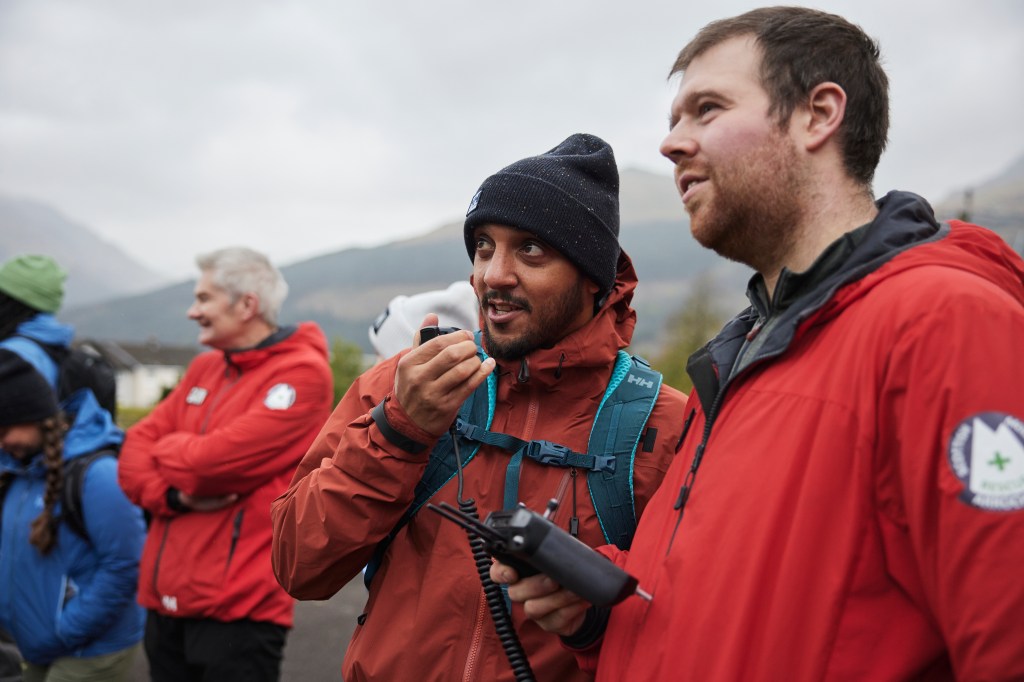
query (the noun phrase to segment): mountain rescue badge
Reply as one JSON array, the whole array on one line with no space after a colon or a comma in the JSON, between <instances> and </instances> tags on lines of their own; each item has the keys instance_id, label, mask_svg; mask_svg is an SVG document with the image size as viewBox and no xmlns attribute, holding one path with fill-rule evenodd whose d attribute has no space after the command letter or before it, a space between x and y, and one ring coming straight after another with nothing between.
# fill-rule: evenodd
<instances>
[{"instance_id":1,"label":"mountain rescue badge","mask_svg":"<svg viewBox=\"0 0 1024 682\"><path fill-rule=\"evenodd\" d=\"M991 511L1012 511L1024 509L1024 422L1014 416L993 412L985 412L974 415L963 421L955 428L949 443L947 455L950 466L965 487L959 498L971 506Z\"/></svg>"},{"instance_id":2,"label":"mountain rescue badge","mask_svg":"<svg viewBox=\"0 0 1024 682\"><path fill-rule=\"evenodd\" d=\"M286 383L281 383L275 385L269 389L264 401L264 405L269 409L274 410L285 410L291 407L295 403L296 397L296 391L292 386Z\"/></svg>"}]
</instances>

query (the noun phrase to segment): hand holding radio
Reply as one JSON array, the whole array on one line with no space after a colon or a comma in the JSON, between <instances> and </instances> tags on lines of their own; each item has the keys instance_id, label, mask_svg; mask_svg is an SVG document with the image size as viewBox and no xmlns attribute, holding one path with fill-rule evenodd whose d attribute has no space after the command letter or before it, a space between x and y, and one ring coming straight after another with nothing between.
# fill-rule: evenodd
<instances>
[{"instance_id":1,"label":"hand holding radio","mask_svg":"<svg viewBox=\"0 0 1024 682\"><path fill-rule=\"evenodd\" d=\"M438 336L445 335L455 332L460 331L460 329L456 327L445 327L434 325L427 325L420 329L419 345L423 345L430 340Z\"/></svg>"},{"instance_id":2,"label":"hand holding radio","mask_svg":"<svg viewBox=\"0 0 1024 682\"><path fill-rule=\"evenodd\" d=\"M566 637L570 637L578 632L584 621L591 604L578 595L565 588L546 575L540 574L527 577L519 576L511 566L495 561L490 568L489 577L497 584L504 585L509 599L522 604L525 614L545 631Z\"/></svg>"},{"instance_id":3,"label":"hand holding radio","mask_svg":"<svg viewBox=\"0 0 1024 682\"><path fill-rule=\"evenodd\" d=\"M650 596L638 587L638 581L605 557L554 524L548 518L519 505L515 510L491 512L483 523L444 503L436 506L431 504L429 508L477 535L482 539L489 554L499 561L513 568L521 578L543 573L570 591L596 606L612 606L634 594L649 600Z\"/></svg>"},{"instance_id":4,"label":"hand holding radio","mask_svg":"<svg viewBox=\"0 0 1024 682\"><path fill-rule=\"evenodd\" d=\"M476 353L476 345L470 332L448 327L439 327L436 314L428 314L423 322L423 329L418 333L419 343L399 360L395 379L394 396L403 410L416 426L429 433L437 435L443 434L454 420L461 405L494 368L494 360L481 361Z\"/></svg>"}]
</instances>

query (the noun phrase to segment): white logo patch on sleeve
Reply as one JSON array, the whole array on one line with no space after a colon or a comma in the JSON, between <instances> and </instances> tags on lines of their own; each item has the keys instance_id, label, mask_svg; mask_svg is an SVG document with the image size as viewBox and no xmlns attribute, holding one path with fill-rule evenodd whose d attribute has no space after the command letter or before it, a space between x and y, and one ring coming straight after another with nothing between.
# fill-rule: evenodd
<instances>
[{"instance_id":1,"label":"white logo patch on sleeve","mask_svg":"<svg viewBox=\"0 0 1024 682\"><path fill-rule=\"evenodd\" d=\"M186 403L190 405L202 405L208 395L208 390L199 386L195 386L191 388L186 397Z\"/></svg>"},{"instance_id":2,"label":"white logo patch on sleeve","mask_svg":"<svg viewBox=\"0 0 1024 682\"><path fill-rule=\"evenodd\" d=\"M970 506L993 511L1011 511L1024 509L1024 422L1010 415L984 411L961 422L954 431L950 441L947 455L952 470L965 486L959 498Z\"/></svg>"},{"instance_id":3,"label":"white logo patch on sleeve","mask_svg":"<svg viewBox=\"0 0 1024 682\"><path fill-rule=\"evenodd\" d=\"M273 385L269 390L264 401L264 405L269 409L274 410L285 410L291 407L295 403L296 397L296 391L291 385L284 383Z\"/></svg>"}]
</instances>

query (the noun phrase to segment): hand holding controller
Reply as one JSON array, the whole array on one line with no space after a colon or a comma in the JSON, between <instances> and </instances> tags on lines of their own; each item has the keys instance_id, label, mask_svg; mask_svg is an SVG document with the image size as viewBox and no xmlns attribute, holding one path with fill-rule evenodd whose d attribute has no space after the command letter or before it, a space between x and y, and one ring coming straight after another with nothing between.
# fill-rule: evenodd
<instances>
[{"instance_id":1,"label":"hand holding controller","mask_svg":"<svg viewBox=\"0 0 1024 682\"><path fill-rule=\"evenodd\" d=\"M498 511L490 513L484 522L463 514L449 504L443 503L437 506L431 504L427 507L481 537L489 554L516 570L521 577L544 573L566 589L578 595L595 606L611 606L634 594L650 601L651 596L638 587L638 581L606 558L545 518L522 505L511 511Z\"/></svg>"}]
</instances>

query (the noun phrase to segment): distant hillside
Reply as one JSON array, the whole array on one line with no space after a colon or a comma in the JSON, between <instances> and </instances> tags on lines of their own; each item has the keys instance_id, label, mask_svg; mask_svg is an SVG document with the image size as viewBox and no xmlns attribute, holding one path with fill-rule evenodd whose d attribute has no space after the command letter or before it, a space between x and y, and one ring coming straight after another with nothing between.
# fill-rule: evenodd
<instances>
[{"instance_id":1,"label":"distant hillside","mask_svg":"<svg viewBox=\"0 0 1024 682\"><path fill-rule=\"evenodd\" d=\"M340 337L358 343L370 352L366 329L393 296L445 287L452 281L468 278L471 268L459 221L446 224L423 236L373 248L353 248L311 259L281 268L291 290L283 312L284 321L316 320L331 337ZM625 169L621 178L621 243L633 259L641 280L633 303L640 317L633 345L643 353L656 346L666 317L678 308L693 277L710 273L735 302L727 307L736 309L748 272L744 267L726 262L697 245L689 234L687 220L669 176ZM185 309L190 305L193 282L184 282L146 294L68 311L63 316L78 327L79 334L136 342L153 336L171 344L195 342L196 326L185 318Z\"/></svg>"},{"instance_id":2,"label":"distant hillside","mask_svg":"<svg viewBox=\"0 0 1024 682\"><path fill-rule=\"evenodd\" d=\"M936 205L936 214L941 218L960 218L966 211L966 217L972 222L988 227L1001 234L1006 241L1020 253L1024 254L1024 156L1020 156L1011 166L994 178L975 187L968 188L945 199Z\"/></svg>"},{"instance_id":3,"label":"distant hillside","mask_svg":"<svg viewBox=\"0 0 1024 682\"><path fill-rule=\"evenodd\" d=\"M42 203L0 194L0 262L22 253L36 253L52 256L69 274L66 286L65 307L104 301L149 290L166 283L165 278L141 265L115 246L104 240L83 224L73 221L53 208Z\"/></svg>"},{"instance_id":4,"label":"distant hillside","mask_svg":"<svg viewBox=\"0 0 1024 682\"><path fill-rule=\"evenodd\" d=\"M283 321L316 320L332 338L339 337L358 343L370 352L367 330L372 321L394 295L440 288L457 279L469 278L471 266L462 238L461 221L454 221L416 238L372 248L346 249L282 268L291 290L283 312ZM639 314L634 343L635 351L651 356L659 349L666 318L678 309L697 278L709 278L723 310L731 313L745 305L743 293L750 270L726 261L699 246L690 235L686 216L669 176L626 169L621 173L621 243L634 262L641 280L633 303ZM62 317L77 325L80 335L126 341L143 341L153 336L170 345L195 342L196 326L185 318L193 287L191 281L120 300L68 310ZM971 219L997 230L1020 252L1024 249L1024 157L1004 173L974 189ZM939 218L957 217L963 208L959 195L937 204Z\"/></svg>"}]
</instances>

